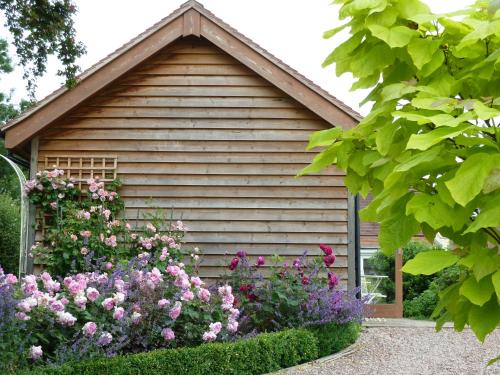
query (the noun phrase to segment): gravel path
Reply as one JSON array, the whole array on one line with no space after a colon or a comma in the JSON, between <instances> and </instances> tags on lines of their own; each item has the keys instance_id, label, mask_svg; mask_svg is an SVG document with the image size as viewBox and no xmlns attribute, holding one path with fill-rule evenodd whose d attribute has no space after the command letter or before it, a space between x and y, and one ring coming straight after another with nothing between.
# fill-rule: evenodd
<instances>
[{"instance_id":1,"label":"gravel path","mask_svg":"<svg viewBox=\"0 0 500 375\"><path fill-rule=\"evenodd\" d=\"M445 328L437 334L433 328L365 327L359 340L355 345L358 349L351 354L335 359L328 360L328 358L278 372L279 375L309 375L354 374L358 375L369 374L391 375L420 374L500 374L500 362L495 364L484 371L484 366L488 360L500 355L500 328L489 336L483 345L479 343L471 331L467 329L460 333L456 333L453 329Z\"/></svg>"}]
</instances>

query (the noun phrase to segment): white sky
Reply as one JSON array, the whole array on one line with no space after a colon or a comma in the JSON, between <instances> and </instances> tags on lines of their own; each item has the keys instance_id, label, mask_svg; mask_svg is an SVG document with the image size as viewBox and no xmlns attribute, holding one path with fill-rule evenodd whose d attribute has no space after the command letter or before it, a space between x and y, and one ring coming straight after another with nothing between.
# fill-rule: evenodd
<instances>
[{"instance_id":1,"label":"white sky","mask_svg":"<svg viewBox=\"0 0 500 375\"><path fill-rule=\"evenodd\" d=\"M342 39L336 38L326 40L322 38L323 32L340 24L337 18L337 7L330 5L330 0L198 0L211 12L267 50L353 108L365 114L369 108L359 108L358 104L364 96L362 92L351 93L349 89L353 81L351 76L345 75L339 78L335 76L334 67L322 68L321 63L329 53ZM90 66L178 8L186 0L77 0L78 12L76 19L77 37L86 45L87 54L80 59L79 64L83 70ZM37 99L41 99L59 87L63 80L56 75L58 64L57 59L50 59L48 67L48 73L38 82ZM11 74L0 77L0 91L5 92L14 89L13 98L15 102L27 96L22 78L22 69L18 68ZM473 2L473 0L426 0L434 12L441 13L460 9ZM0 35L9 35L5 28ZM0 25L4 21L0 17Z\"/></svg>"}]
</instances>

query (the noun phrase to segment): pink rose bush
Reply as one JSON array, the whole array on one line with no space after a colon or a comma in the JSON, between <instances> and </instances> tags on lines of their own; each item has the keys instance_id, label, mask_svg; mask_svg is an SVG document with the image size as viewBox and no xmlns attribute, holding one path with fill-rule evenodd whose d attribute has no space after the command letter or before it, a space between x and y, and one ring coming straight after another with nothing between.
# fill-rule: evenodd
<instances>
[{"instance_id":1,"label":"pink rose bush","mask_svg":"<svg viewBox=\"0 0 500 375\"><path fill-rule=\"evenodd\" d=\"M147 257L131 259L126 266L118 266L111 271L99 266L97 270L69 275L62 279L58 279L47 272L37 275L28 275L19 280L12 275L0 274L0 288L8 298L3 299L11 302L0 311L9 309L10 324L17 327L17 334L27 340L20 347L30 344L30 349L25 354L25 361L43 360L57 363L93 356L97 353L109 355L166 347L173 347L199 344L206 341L227 340L237 334L239 313L230 285L221 285L214 294L202 286L206 284L182 263L170 258L163 263L153 256ZM38 332L36 337L30 332ZM44 337L38 340L38 334Z\"/></svg>"},{"instance_id":2,"label":"pink rose bush","mask_svg":"<svg viewBox=\"0 0 500 375\"><path fill-rule=\"evenodd\" d=\"M65 170L53 169L55 170L38 172L35 179L28 181L25 185L25 190L31 202L37 206L43 215L46 227L44 240L36 244L32 250L32 255L36 257L38 262L44 264L44 268L53 274L63 275L69 273L87 272L95 268L97 260L106 259L106 269L110 270L114 264L140 254L153 255L163 262L170 258L179 259L185 255L181 250L184 236L187 228L183 222L165 223L162 215L156 214L146 215L149 221L139 233L134 232L131 225L124 220L118 218L119 213L125 206L117 190L121 184L119 180L104 184L98 177L88 179L80 192L71 177L65 178ZM199 263L199 254L194 251L189 254L192 263Z\"/></svg>"}]
</instances>

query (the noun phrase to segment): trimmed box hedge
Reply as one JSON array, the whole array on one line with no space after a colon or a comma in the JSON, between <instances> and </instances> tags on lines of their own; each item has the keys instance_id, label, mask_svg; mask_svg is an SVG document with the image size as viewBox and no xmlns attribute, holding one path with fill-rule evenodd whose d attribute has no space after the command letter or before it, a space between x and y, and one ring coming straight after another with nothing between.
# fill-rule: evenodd
<instances>
[{"instance_id":1,"label":"trimmed box hedge","mask_svg":"<svg viewBox=\"0 0 500 375\"><path fill-rule=\"evenodd\" d=\"M349 323L340 325L335 323L330 323L319 325L308 326L306 329L310 332L314 334L318 342L318 353L320 358L340 351L356 342L360 332L361 328L359 324L352 322Z\"/></svg>"},{"instance_id":2,"label":"trimmed box hedge","mask_svg":"<svg viewBox=\"0 0 500 375\"><path fill-rule=\"evenodd\" d=\"M26 375L129 375L136 374L167 375L171 374L180 375L204 375L208 374L219 375L230 375L263 374L304 363L341 350L355 341L359 333L359 325L352 323L345 325L330 324L311 326L304 329L292 329L275 333L265 333L249 339L228 343L209 343L194 347L188 347L173 349L164 349L141 353L118 356L111 358L102 358L68 363L55 367L51 366L37 367L20 373Z\"/></svg>"}]
</instances>

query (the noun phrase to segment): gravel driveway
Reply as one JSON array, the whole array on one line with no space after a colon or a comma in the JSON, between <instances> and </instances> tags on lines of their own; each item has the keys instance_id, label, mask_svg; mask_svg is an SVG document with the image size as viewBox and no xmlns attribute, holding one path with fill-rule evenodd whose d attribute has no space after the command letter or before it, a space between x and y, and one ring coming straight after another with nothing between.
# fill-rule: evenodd
<instances>
[{"instance_id":1,"label":"gravel driveway","mask_svg":"<svg viewBox=\"0 0 500 375\"><path fill-rule=\"evenodd\" d=\"M358 349L352 353L336 359L327 358L278 372L279 375L291 375L370 374L392 375L407 374L500 374L500 362L484 370L484 366L488 360L500 355L500 329L498 329L487 338L484 345L480 344L468 328L460 334L449 328L445 328L437 334L433 328L427 327L423 328L379 327L364 327L361 337L354 347Z\"/></svg>"}]
</instances>

